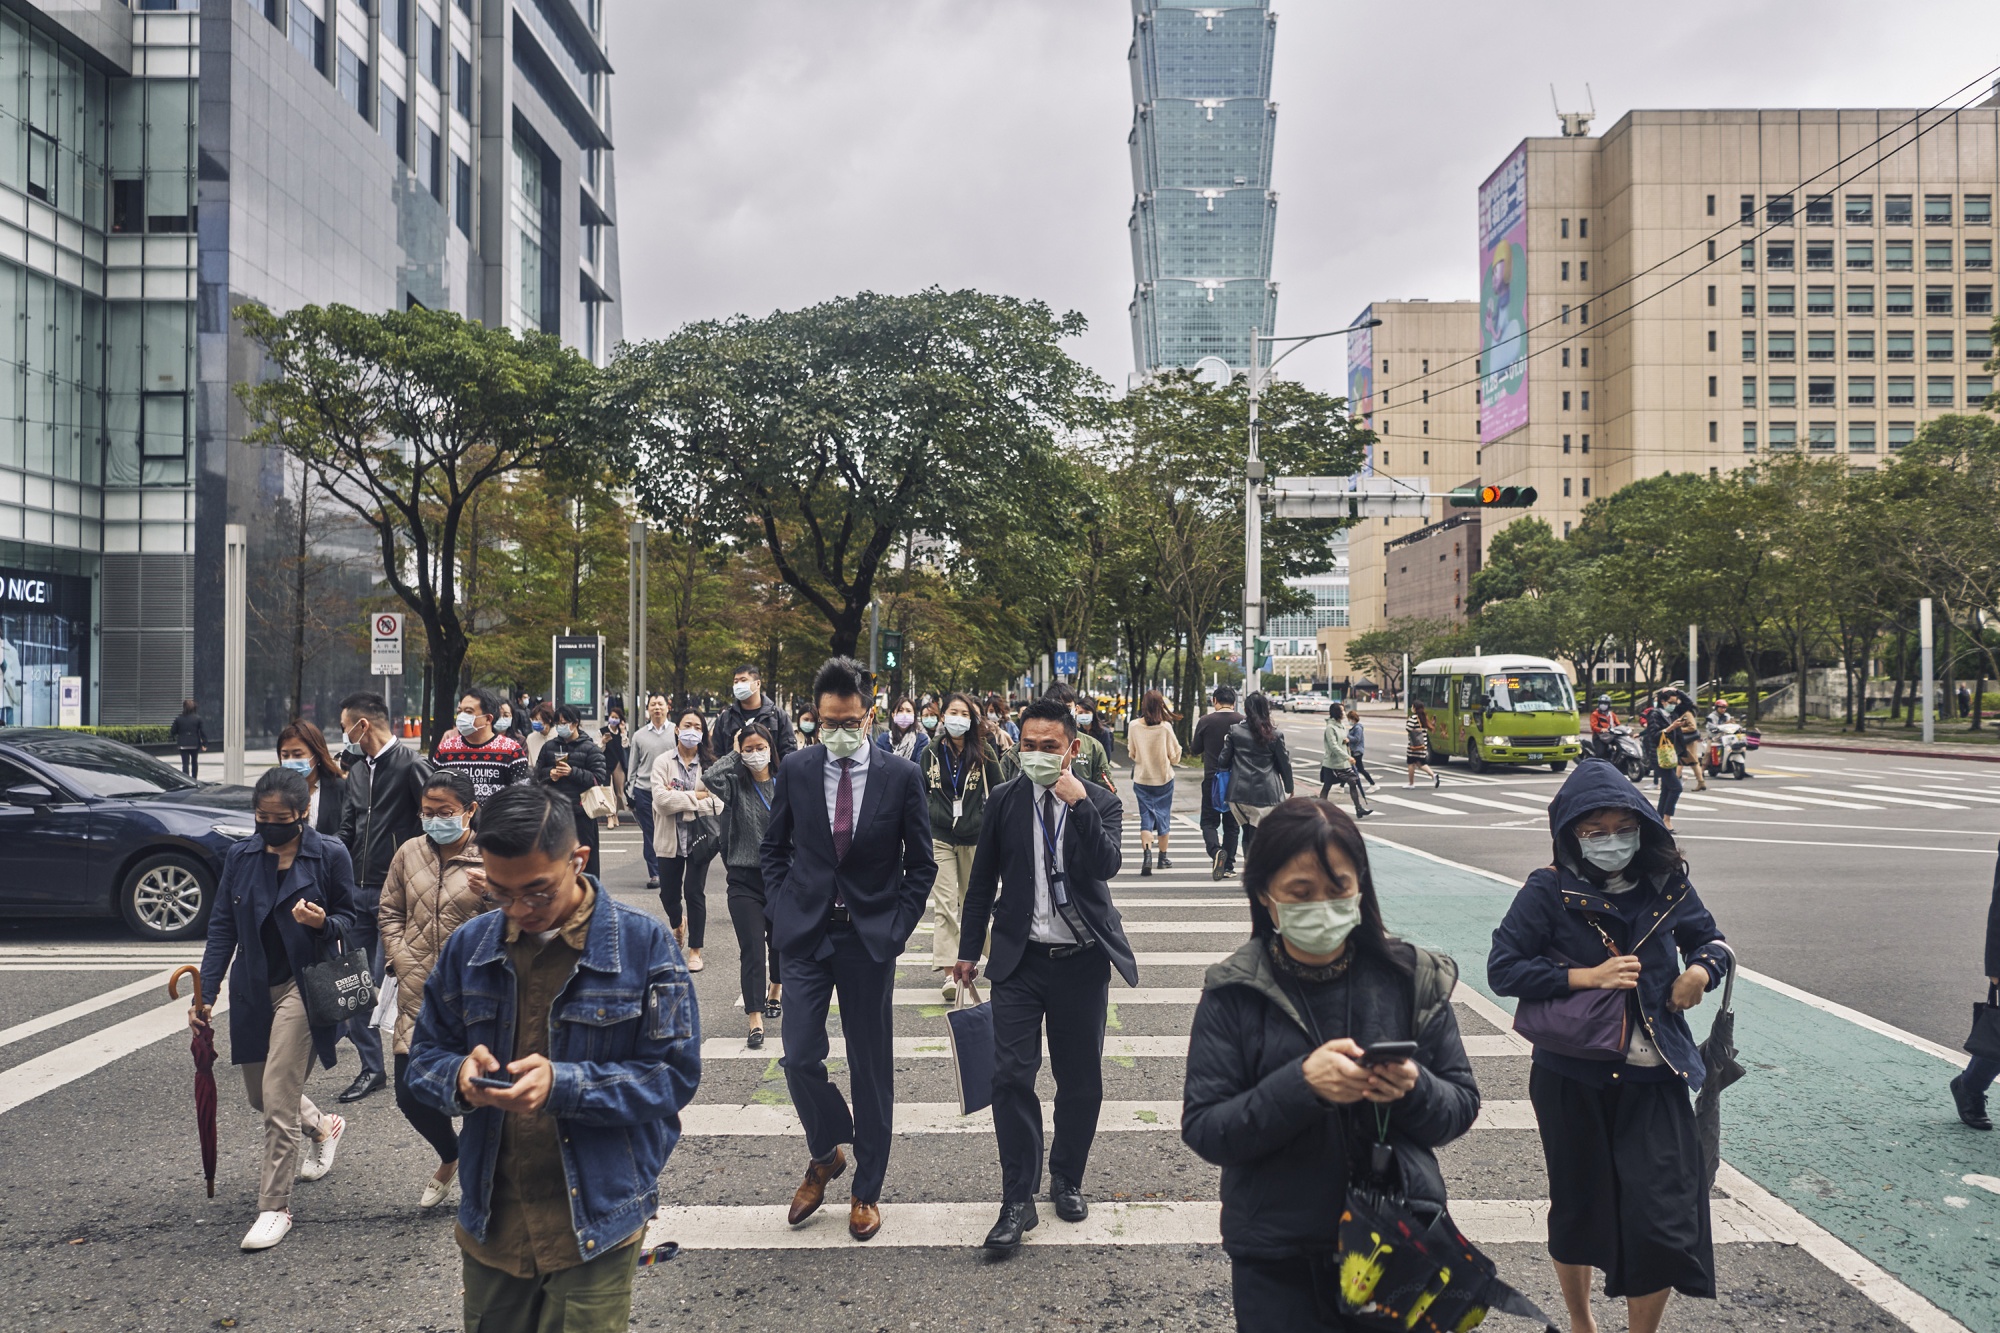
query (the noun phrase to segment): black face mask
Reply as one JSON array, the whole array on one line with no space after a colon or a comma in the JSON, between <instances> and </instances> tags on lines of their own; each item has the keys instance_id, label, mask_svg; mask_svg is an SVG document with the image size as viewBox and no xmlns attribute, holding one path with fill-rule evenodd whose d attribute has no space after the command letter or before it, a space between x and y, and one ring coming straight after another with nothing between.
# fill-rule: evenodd
<instances>
[{"instance_id":1,"label":"black face mask","mask_svg":"<svg viewBox=\"0 0 2000 1333\"><path fill-rule=\"evenodd\" d=\"M267 847L276 848L287 846L299 837L303 826L303 821L293 821L281 823L271 823L259 822L255 826Z\"/></svg>"}]
</instances>

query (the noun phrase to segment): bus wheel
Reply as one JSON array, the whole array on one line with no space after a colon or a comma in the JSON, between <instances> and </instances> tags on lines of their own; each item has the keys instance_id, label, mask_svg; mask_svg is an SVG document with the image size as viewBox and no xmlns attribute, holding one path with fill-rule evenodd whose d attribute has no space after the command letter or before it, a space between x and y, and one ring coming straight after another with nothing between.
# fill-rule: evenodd
<instances>
[{"instance_id":1,"label":"bus wheel","mask_svg":"<svg viewBox=\"0 0 2000 1333\"><path fill-rule=\"evenodd\" d=\"M1480 755L1477 738L1468 738L1466 745L1466 758L1469 770L1475 774L1484 773L1487 769L1487 765Z\"/></svg>"},{"instance_id":2,"label":"bus wheel","mask_svg":"<svg viewBox=\"0 0 2000 1333\"><path fill-rule=\"evenodd\" d=\"M1551 772L1558 774L1562 773L1568 768L1568 761L1553 761L1550 765Z\"/></svg>"}]
</instances>

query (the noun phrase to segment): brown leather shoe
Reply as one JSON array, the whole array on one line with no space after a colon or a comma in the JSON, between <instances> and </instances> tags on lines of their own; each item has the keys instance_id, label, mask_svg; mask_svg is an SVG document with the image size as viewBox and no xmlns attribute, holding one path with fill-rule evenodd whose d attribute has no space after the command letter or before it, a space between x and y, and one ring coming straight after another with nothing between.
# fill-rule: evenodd
<instances>
[{"instance_id":1,"label":"brown leather shoe","mask_svg":"<svg viewBox=\"0 0 2000 1333\"><path fill-rule=\"evenodd\" d=\"M846 1166L845 1157L837 1146L831 1159L823 1163L815 1161L810 1163L802 1183L795 1194L788 1213L788 1225L797 1226L818 1210L822 1203L827 1184L844 1173Z\"/></svg>"},{"instance_id":2,"label":"brown leather shoe","mask_svg":"<svg viewBox=\"0 0 2000 1333\"><path fill-rule=\"evenodd\" d=\"M881 1216L878 1204L853 1200L850 1207L849 1233L855 1240L864 1242L873 1238L881 1229Z\"/></svg>"}]
</instances>

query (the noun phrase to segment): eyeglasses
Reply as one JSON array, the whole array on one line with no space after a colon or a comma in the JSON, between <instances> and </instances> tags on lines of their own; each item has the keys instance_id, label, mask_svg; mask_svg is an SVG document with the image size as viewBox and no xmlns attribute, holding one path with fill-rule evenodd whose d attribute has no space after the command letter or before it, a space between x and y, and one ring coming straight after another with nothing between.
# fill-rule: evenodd
<instances>
[{"instance_id":1,"label":"eyeglasses","mask_svg":"<svg viewBox=\"0 0 2000 1333\"><path fill-rule=\"evenodd\" d=\"M1635 825L1629 829L1581 831L1576 835L1581 844L1592 844L1613 838L1621 838L1638 832L1639 828Z\"/></svg>"},{"instance_id":2,"label":"eyeglasses","mask_svg":"<svg viewBox=\"0 0 2000 1333\"><path fill-rule=\"evenodd\" d=\"M489 908L509 909L517 906L526 908L531 911L540 911L554 901L557 896L555 891L516 896L495 895L489 891L480 895L480 901Z\"/></svg>"},{"instance_id":3,"label":"eyeglasses","mask_svg":"<svg viewBox=\"0 0 2000 1333\"><path fill-rule=\"evenodd\" d=\"M822 728L857 733L865 726L865 718L855 718L843 720L823 719L820 720Z\"/></svg>"}]
</instances>

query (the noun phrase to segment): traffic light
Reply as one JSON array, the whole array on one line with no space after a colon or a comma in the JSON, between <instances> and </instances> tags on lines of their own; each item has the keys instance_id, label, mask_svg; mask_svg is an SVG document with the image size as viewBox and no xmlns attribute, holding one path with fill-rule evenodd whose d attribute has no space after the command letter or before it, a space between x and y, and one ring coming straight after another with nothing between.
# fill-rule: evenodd
<instances>
[{"instance_id":1,"label":"traffic light","mask_svg":"<svg viewBox=\"0 0 2000 1333\"><path fill-rule=\"evenodd\" d=\"M1490 486L1481 487L1461 486L1450 492L1448 497L1451 507L1510 508L1524 508L1532 506L1539 496L1534 487Z\"/></svg>"},{"instance_id":2,"label":"traffic light","mask_svg":"<svg viewBox=\"0 0 2000 1333\"><path fill-rule=\"evenodd\" d=\"M1270 656L1271 640L1267 637L1254 637L1252 641L1252 655L1255 660L1260 661L1264 660Z\"/></svg>"},{"instance_id":3,"label":"traffic light","mask_svg":"<svg viewBox=\"0 0 2000 1333\"><path fill-rule=\"evenodd\" d=\"M901 632L885 631L880 636L881 659L882 669L893 672L901 669L905 643L905 634Z\"/></svg>"}]
</instances>

